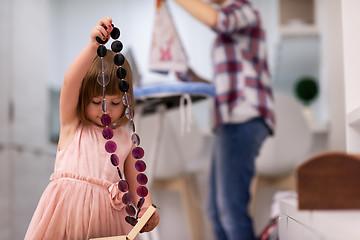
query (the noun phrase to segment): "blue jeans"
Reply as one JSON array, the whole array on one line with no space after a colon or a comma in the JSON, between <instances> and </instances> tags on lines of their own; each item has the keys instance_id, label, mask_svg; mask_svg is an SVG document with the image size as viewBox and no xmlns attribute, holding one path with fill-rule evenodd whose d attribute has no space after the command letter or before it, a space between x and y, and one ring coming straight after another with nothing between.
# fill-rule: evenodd
<instances>
[{"instance_id":1,"label":"blue jeans","mask_svg":"<svg viewBox=\"0 0 360 240\"><path fill-rule=\"evenodd\" d=\"M255 118L243 123L235 124L223 124L217 130L214 145L214 149L210 177L210 187L209 214L213 224L213 227L217 240L255 240L252 221L248 213L248 206L250 198L250 184L255 172L255 160L261 146L266 137L270 134L269 129L261 118Z\"/></svg>"}]
</instances>

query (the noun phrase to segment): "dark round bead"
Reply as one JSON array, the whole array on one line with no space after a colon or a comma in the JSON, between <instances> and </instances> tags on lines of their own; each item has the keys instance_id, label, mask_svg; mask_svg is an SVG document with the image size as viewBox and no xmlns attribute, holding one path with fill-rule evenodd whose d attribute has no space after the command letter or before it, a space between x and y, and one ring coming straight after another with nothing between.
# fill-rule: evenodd
<instances>
[{"instance_id":1,"label":"dark round bead","mask_svg":"<svg viewBox=\"0 0 360 240\"><path fill-rule=\"evenodd\" d=\"M119 53L120 54L116 54L114 57L114 63L118 66L120 66L124 64L125 60L125 58L123 54Z\"/></svg>"},{"instance_id":2,"label":"dark round bead","mask_svg":"<svg viewBox=\"0 0 360 240\"><path fill-rule=\"evenodd\" d=\"M122 198L122 202L125 204L130 204L132 201L132 197L130 193L128 192L124 194Z\"/></svg>"},{"instance_id":3,"label":"dark round bead","mask_svg":"<svg viewBox=\"0 0 360 240\"><path fill-rule=\"evenodd\" d=\"M125 68L121 67L120 66L117 70L117 77L120 79L124 79L126 77L127 73Z\"/></svg>"},{"instance_id":4,"label":"dark round bead","mask_svg":"<svg viewBox=\"0 0 360 240\"><path fill-rule=\"evenodd\" d=\"M144 154L144 150L140 147L135 147L132 151L132 155L135 159L139 159L143 158Z\"/></svg>"},{"instance_id":5,"label":"dark round bead","mask_svg":"<svg viewBox=\"0 0 360 240\"><path fill-rule=\"evenodd\" d=\"M110 125L111 123L111 117L107 114L103 114L101 117L101 122L105 127Z\"/></svg>"},{"instance_id":6,"label":"dark round bead","mask_svg":"<svg viewBox=\"0 0 360 240\"><path fill-rule=\"evenodd\" d=\"M118 189L123 192L128 192L129 188L129 185L127 181L123 180L121 180L118 184Z\"/></svg>"},{"instance_id":7,"label":"dark round bead","mask_svg":"<svg viewBox=\"0 0 360 240\"><path fill-rule=\"evenodd\" d=\"M134 206L130 204L126 205L125 209L126 211L129 216L135 216L136 212L136 210Z\"/></svg>"},{"instance_id":8,"label":"dark round bead","mask_svg":"<svg viewBox=\"0 0 360 240\"><path fill-rule=\"evenodd\" d=\"M142 208L143 204L144 204L145 200L144 198L140 198L137 204L137 207L138 209Z\"/></svg>"},{"instance_id":9,"label":"dark round bead","mask_svg":"<svg viewBox=\"0 0 360 240\"><path fill-rule=\"evenodd\" d=\"M107 141L105 144L105 150L109 153L114 153L117 149L117 144L113 141L109 140L111 141Z\"/></svg>"},{"instance_id":10,"label":"dark round bead","mask_svg":"<svg viewBox=\"0 0 360 240\"><path fill-rule=\"evenodd\" d=\"M125 218L126 222L133 226L135 226L137 224L138 220L131 216L126 216Z\"/></svg>"},{"instance_id":11,"label":"dark round bead","mask_svg":"<svg viewBox=\"0 0 360 240\"><path fill-rule=\"evenodd\" d=\"M117 155L116 154L112 154L110 158L111 162L114 166L118 166L119 164L119 159Z\"/></svg>"},{"instance_id":12,"label":"dark round bead","mask_svg":"<svg viewBox=\"0 0 360 240\"><path fill-rule=\"evenodd\" d=\"M111 139L113 137L113 133L114 134L112 129L108 127L105 127L102 132L103 137L107 140Z\"/></svg>"},{"instance_id":13,"label":"dark round bead","mask_svg":"<svg viewBox=\"0 0 360 240\"><path fill-rule=\"evenodd\" d=\"M103 41L100 37L96 37L96 41L101 44L106 44L107 43L109 39L107 38L104 40Z\"/></svg>"},{"instance_id":14,"label":"dark round bead","mask_svg":"<svg viewBox=\"0 0 360 240\"><path fill-rule=\"evenodd\" d=\"M144 161L140 160L139 160L135 162L135 167L138 172L144 172L146 169L146 165Z\"/></svg>"},{"instance_id":15,"label":"dark round bead","mask_svg":"<svg viewBox=\"0 0 360 240\"><path fill-rule=\"evenodd\" d=\"M120 91L125 92L127 92L129 89L129 83L126 81L122 80L121 82L120 80L119 87Z\"/></svg>"},{"instance_id":16,"label":"dark round bead","mask_svg":"<svg viewBox=\"0 0 360 240\"><path fill-rule=\"evenodd\" d=\"M140 186L137 188L137 192L138 196L142 197L146 197L148 194L148 189L144 186Z\"/></svg>"},{"instance_id":17,"label":"dark round bead","mask_svg":"<svg viewBox=\"0 0 360 240\"><path fill-rule=\"evenodd\" d=\"M117 27L113 27L113 29L111 33L110 32L111 38L116 39L118 39L120 36L120 31Z\"/></svg>"},{"instance_id":18,"label":"dark round bead","mask_svg":"<svg viewBox=\"0 0 360 240\"><path fill-rule=\"evenodd\" d=\"M97 49L97 55L100 57L104 57L106 55L107 51L106 47L104 45L100 45Z\"/></svg>"},{"instance_id":19,"label":"dark round bead","mask_svg":"<svg viewBox=\"0 0 360 240\"><path fill-rule=\"evenodd\" d=\"M147 176L143 173L139 173L137 176L137 180L140 185L146 185L148 181L148 180Z\"/></svg>"},{"instance_id":20,"label":"dark round bead","mask_svg":"<svg viewBox=\"0 0 360 240\"><path fill-rule=\"evenodd\" d=\"M123 45L120 41L116 40L118 41L114 41L111 45L111 49L115 52L117 53L119 52L123 49Z\"/></svg>"}]
</instances>

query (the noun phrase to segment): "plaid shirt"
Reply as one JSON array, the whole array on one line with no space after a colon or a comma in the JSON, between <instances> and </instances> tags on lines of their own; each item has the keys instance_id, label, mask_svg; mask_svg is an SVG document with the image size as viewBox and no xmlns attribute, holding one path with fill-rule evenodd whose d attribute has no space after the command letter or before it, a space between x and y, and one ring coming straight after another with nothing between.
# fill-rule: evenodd
<instances>
[{"instance_id":1,"label":"plaid shirt","mask_svg":"<svg viewBox=\"0 0 360 240\"><path fill-rule=\"evenodd\" d=\"M214 44L213 53L213 59L214 63L216 96L215 100L216 120L216 125L223 123L238 123L243 122L255 117L263 117L271 131L274 127L273 97L270 82L270 74L268 68L266 51L265 34L262 28L259 13L255 10L250 2L246 0L234 0L230 1L218 10L218 21L213 30L218 34Z\"/></svg>"}]
</instances>

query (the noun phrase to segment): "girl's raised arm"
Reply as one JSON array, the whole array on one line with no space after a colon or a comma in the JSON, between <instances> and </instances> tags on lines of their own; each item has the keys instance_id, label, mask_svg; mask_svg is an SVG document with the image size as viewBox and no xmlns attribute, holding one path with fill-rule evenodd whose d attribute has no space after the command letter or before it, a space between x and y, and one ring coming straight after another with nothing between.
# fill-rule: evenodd
<instances>
[{"instance_id":1,"label":"girl's raised arm","mask_svg":"<svg viewBox=\"0 0 360 240\"><path fill-rule=\"evenodd\" d=\"M109 37L109 33L112 31L111 27L112 19L108 17L106 18L102 18L99 22L93 29L90 35L90 40L89 42L76 58L70 66L65 74L60 96L60 123L62 128L71 125L78 123L77 110L78 101L79 95L79 90L81 86L83 80L90 66L96 55L98 45L100 44L96 40L97 36L103 39ZM106 29L102 26L107 26L107 31Z\"/></svg>"}]
</instances>

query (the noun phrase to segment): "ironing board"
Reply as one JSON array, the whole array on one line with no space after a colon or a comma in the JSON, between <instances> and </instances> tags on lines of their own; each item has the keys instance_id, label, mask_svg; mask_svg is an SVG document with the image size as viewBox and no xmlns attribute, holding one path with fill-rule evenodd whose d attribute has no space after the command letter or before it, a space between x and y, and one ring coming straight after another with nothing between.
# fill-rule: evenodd
<instances>
[{"instance_id":1,"label":"ironing board","mask_svg":"<svg viewBox=\"0 0 360 240\"><path fill-rule=\"evenodd\" d=\"M142 106L143 114L154 113L159 105L165 105L167 109L178 107L180 104L181 97L188 94L191 98L191 102L195 102L215 95L215 87L209 84L197 82L174 82L164 84L141 87L134 89L134 95L136 99L136 104Z\"/></svg>"}]
</instances>

